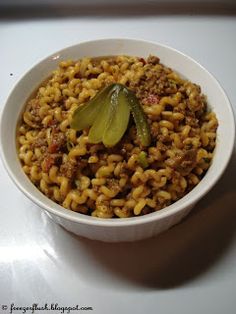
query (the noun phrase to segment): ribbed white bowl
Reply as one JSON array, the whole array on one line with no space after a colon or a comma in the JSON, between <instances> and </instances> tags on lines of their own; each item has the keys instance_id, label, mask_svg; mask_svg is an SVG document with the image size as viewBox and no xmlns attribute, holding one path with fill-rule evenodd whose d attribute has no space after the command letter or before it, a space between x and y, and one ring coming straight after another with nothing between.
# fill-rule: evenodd
<instances>
[{"instance_id":1,"label":"ribbed white bowl","mask_svg":"<svg viewBox=\"0 0 236 314\"><path fill-rule=\"evenodd\" d=\"M187 215L196 202L210 190L223 173L228 163L233 150L235 131L233 113L228 98L219 84L211 74L193 59L174 49L160 44L141 40L125 39L102 39L94 41L84 42L55 53L34 66L16 85L5 104L1 119L1 150L3 162L11 178L22 192L49 214L52 219L74 233L92 239L110 242L133 241L151 237L169 228L180 221L183 217ZM140 217L121 219L98 219L67 210L53 202L41 193L30 181L22 170L17 155L15 141L16 124L23 107L28 97L35 89L57 66L61 60L70 59L78 59L84 56L97 56L116 55L125 54L146 57L150 54L160 56L161 62L175 70L190 80L200 85L203 93L207 95L208 103L217 116L219 123L217 134L217 143L213 163L204 178L193 190L180 200L160 211Z\"/></svg>"}]
</instances>

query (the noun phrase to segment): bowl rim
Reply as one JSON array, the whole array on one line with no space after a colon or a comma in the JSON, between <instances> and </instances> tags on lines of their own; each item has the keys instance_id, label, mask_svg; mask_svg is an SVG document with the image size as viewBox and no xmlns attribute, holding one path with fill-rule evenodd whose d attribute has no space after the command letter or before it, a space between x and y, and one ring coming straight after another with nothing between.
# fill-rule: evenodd
<instances>
[{"instance_id":1,"label":"bowl rim","mask_svg":"<svg viewBox=\"0 0 236 314\"><path fill-rule=\"evenodd\" d=\"M167 45L158 42L135 38L123 37L112 38L103 38L92 40L82 41L76 44L68 46L50 54L37 62L19 78L11 89L3 107L1 114L0 125L0 155L4 166L11 179L20 190L32 201L47 212L65 219L69 221L86 225L93 225L97 227L125 227L133 225L141 225L166 218L184 210L187 207L193 206L196 202L211 190L221 177L229 163L234 149L235 133L235 120L233 110L228 97L225 91L213 74L191 57L180 51ZM45 198L49 204L47 204L30 193L21 183L14 174L3 148L2 138L3 136L3 121L7 111L7 104L17 88L18 84L36 67L40 66L46 61L51 59L57 55L61 54L66 51L84 45L93 43L95 44L103 42L110 42L112 41L127 41L135 43L150 44L164 48L180 55L183 57L188 59L200 68L214 81L217 87L221 92L224 97L227 104L227 109L231 114L232 119L229 122L231 134L229 145L230 149L227 153L227 157L223 165L220 167L207 186L194 194L195 188L180 199L172 204L158 211L146 215L134 217L113 219L99 218L85 215L66 209L48 198L31 183L34 188ZM199 183L198 186L203 186L205 176ZM191 198L188 197L190 194Z\"/></svg>"}]
</instances>

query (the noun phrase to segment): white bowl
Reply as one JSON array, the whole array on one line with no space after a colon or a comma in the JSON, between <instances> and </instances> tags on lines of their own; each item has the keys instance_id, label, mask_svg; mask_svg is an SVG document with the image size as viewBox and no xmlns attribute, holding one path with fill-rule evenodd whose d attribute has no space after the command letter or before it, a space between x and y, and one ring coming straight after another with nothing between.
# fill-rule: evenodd
<instances>
[{"instance_id":1,"label":"white bowl","mask_svg":"<svg viewBox=\"0 0 236 314\"><path fill-rule=\"evenodd\" d=\"M228 98L219 84L210 73L194 60L172 48L156 43L141 40L125 39L104 39L94 41L84 42L74 46L66 48L48 57L29 70L17 84L8 99L3 111L1 121L1 146L3 162L11 178L24 194L49 214L52 219L70 231L87 238L110 242L129 241L139 240L153 236L169 228L186 216L199 199L203 197L213 186L225 170L231 156L234 144L235 128L233 114ZM67 59L78 59L85 56L95 56L116 55L125 54L146 57L150 54L159 56L162 63L175 70L191 81L200 85L203 93L207 96L208 102L212 110L216 113L219 123L217 134L217 142L213 162L211 166L204 177L194 189L181 199L173 204L157 212L139 217L119 219L101 219L83 215L63 208L46 197L35 187L24 173L17 156L15 140L16 125L23 107L28 97L35 89L57 66L59 61Z\"/></svg>"}]
</instances>

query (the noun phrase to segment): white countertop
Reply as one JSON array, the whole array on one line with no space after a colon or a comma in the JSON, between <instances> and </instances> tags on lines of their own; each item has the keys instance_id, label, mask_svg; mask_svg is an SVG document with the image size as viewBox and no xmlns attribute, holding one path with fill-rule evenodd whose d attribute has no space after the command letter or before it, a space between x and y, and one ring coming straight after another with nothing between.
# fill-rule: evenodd
<instances>
[{"instance_id":1,"label":"white countertop","mask_svg":"<svg viewBox=\"0 0 236 314\"><path fill-rule=\"evenodd\" d=\"M14 186L0 162L0 313L10 313L9 309L11 302L18 306L31 306L34 302L41 306L58 303L58 306L82 306L93 307L93 311L71 311L72 314L85 312L100 314L136 313L167 314L223 314L234 314L236 306L236 190L235 186L236 164L236 152L223 177L215 187L196 207L192 214L180 224L156 238L135 243L117 244L109 244L86 240L70 234L52 221ZM81 41L104 37L132 37L156 41L169 45L186 53L198 61L217 77L225 90L236 112L236 20L234 16L149 16L144 17L140 16L123 17L83 17L77 18L0 21L0 87L0 110L17 80L32 66L41 59L65 46L72 45ZM61 313L56 311L36 311L36 313ZM5 305L9 308L5 311L1 305ZM22 309L12 313L23 313Z\"/></svg>"}]
</instances>

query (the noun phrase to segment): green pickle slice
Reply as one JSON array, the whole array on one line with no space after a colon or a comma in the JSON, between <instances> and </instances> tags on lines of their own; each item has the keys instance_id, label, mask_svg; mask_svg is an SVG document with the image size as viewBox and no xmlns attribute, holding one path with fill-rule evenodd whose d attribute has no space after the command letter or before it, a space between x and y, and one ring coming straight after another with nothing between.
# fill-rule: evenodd
<instances>
[{"instance_id":1,"label":"green pickle slice","mask_svg":"<svg viewBox=\"0 0 236 314\"><path fill-rule=\"evenodd\" d=\"M109 95L108 97L107 95L105 100L103 100L103 105L100 109L99 113L98 113L96 118L89 131L88 138L89 142L93 144L96 144L102 142L103 136L105 129L109 122L110 118L111 111L112 111L110 107L111 107L111 103Z\"/></svg>"},{"instance_id":2,"label":"green pickle slice","mask_svg":"<svg viewBox=\"0 0 236 314\"><path fill-rule=\"evenodd\" d=\"M107 94L112 88L116 84L112 84L104 88L101 92L97 93L94 97L85 104L78 107L73 114L72 119L70 126L74 129L78 131L85 129L89 127L94 123L95 119L99 116L99 112L101 111L104 101L105 98Z\"/></svg>"},{"instance_id":3,"label":"green pickle slice","mask_svg":"<svg viewBox=\"0 0 236 314\"><path fill-rule=\"evenodd\" d=\"M142 145L145 146L149 146L151 142L151 136L149 127L145 113L143 111L142 107L141 107L137 98L133 92L129 91L128 93L129 105L135 122L137 130L138 138L139 136Z\"/></svg>"},{"instance_id":4,"label":"green pickle slice","mask_svg":"<svg viewBox=\"0 0 236 314\"><path fill-rule=\"evenodd\" d=\"M103 142L105 146L110 147L111 147L117 144L123 136L127 128L129 121L130 115L130 111L129 106L127 102L127 98L123 90L121 89L117 92L119 93L114 94L115 98L117 98L113 100L116 102L116 110L115 114L111 117L110 122L105 131L103 137Z\"/></svg>"}]
</instances>

